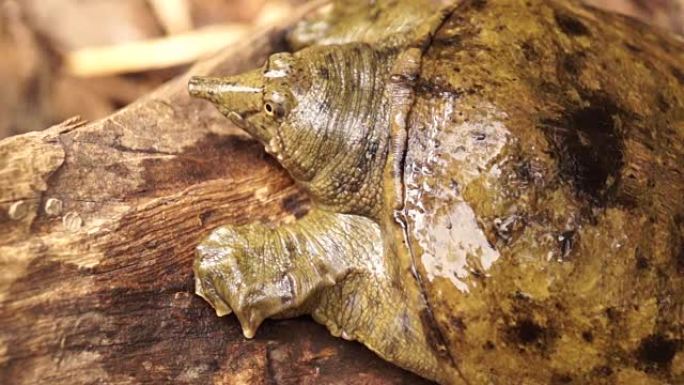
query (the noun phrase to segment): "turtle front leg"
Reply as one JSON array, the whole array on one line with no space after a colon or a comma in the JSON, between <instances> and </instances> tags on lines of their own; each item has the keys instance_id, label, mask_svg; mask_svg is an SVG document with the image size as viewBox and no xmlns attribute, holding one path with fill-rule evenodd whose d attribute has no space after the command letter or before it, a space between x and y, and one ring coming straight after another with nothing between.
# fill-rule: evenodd
<instances>
[{"instance_id":1,"label":"turtle front leg","mask_svg":"<svg viewBox=\"0 0 684 385\"><path fill-rule=\"evenodd\" d=\"M224 226L217 229L203 242L198 247L194 268L196 280L196 292L213 306L219 316L229 314L232 310L240 321L245 336L251 339L264 319L274 316L293 316L311 311L316 301L326 289L344 280L346 276L354 274L374 275L383 274L382 261L382 241L379 227L370 220L359 216L334 214L320 210L314 210L296 223L273 228L260 224L251 224L243 226Z\"/></svg>"},{"instance_id":2,"label":"turtle front leg","mask_svg":"<svg viewBox=\"0 0 684 385\"><path fill-rule=\"evenodd\" d=\"M360 216L327 212L321 209L315 209L295 223L273 228L260 224L241 226L226 226L216 229L198 248L194 266L197 293L208 301L220 316L234 312L240 322L245 336L251 339L263 320L269 317L281 318L307 314L326 326L334 335L360 341L383 357L411 370L439 380L444 371L440 369L439 354L430 347L428 333L420 318L421 305L407 295L391 277L395 275L392 258L385 255L387 248L378 225L370 219Z\"/></svg>"}]
</instances>

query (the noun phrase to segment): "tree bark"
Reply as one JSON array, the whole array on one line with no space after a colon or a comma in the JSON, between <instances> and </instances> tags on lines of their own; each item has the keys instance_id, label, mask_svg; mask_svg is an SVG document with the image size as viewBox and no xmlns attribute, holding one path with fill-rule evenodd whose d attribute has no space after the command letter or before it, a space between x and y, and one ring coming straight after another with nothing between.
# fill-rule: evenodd
<instances>
[{"instance_id":1,"label":"tree bark","mask_svg":"<svg viewBox=\"0 0 684 385\"><path fill-rule=\"evenodd\" d=\"M143 383L236 384L415 384L424 381L385 362L358 344L332 338L323 327L306 318L265 323L253 340L245 340L234 317L218 318L208 304L195 295L191 267L196 244L218 225L280 220L306 209L307 198L256 142L231 125L207 102L189 99L185 87L190 74L231 74L259 65L269 53L285 49L282 29L277 27L192 68L189 73L103 120L87 123L74 119L43 131L9 138L0 142L0 384L139 384Z\"/></svg>"}]
</instances>

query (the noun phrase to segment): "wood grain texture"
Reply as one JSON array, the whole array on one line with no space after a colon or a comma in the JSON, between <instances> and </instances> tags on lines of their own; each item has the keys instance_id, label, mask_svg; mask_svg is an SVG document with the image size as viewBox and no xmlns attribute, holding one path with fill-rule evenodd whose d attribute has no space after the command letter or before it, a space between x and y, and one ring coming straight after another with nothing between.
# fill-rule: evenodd
<instances>
[{"instance_id":1,"label":"wood grain texture","mask_svg":"<svg viewBox=\"0 0 684 385\"><path fill-rule=\"evenodd\" d=\"M232 74L260 64L270 52L284 49L282 28L275 28L196 66L187 74L115 114L97 122L87 123L74 119L43 131L9 138L0 142L0 384L145 384L149 383L212 384L416 384L423 380L386 363L360 345L333 338L324 328L307 319L267 322L253 340L245 340L234 317L218 318L204 301L195 295L191 267L196 244L219 224L259 221L279 221L307 207L307 198L256 142L231 125L207 103L188 98L185 85L191 74Z\"/></svg>"}]
</instances>

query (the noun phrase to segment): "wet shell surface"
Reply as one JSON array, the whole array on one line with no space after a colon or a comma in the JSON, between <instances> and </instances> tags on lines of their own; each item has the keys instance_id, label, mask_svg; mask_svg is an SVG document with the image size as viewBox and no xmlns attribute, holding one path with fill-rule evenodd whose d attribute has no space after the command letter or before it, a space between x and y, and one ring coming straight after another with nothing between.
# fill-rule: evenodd
<instances>
[{"instance_id":1,"label":"wet shell surface","mask_svg":"<svg viewBox=\"0 0 684 385\"><path fill-rule=\"evenodd\" d=\"M447 3L407 1L337 2L335 8L301 23L289 36L293 52L275 53L262 68L240 75L190 80L190 93L213 102L221 112L260 141L312 198L312 209L295 222L276 226L257 224L219 227L198 248L195 271L198 292L222 315L235 313L250 338L265 318L309 314L337 336L360 341L388 361L443 384L684 384L684 43L680 39L629 19L570 2L531 0L467 0Z\"/></svg>"}]
</instances>

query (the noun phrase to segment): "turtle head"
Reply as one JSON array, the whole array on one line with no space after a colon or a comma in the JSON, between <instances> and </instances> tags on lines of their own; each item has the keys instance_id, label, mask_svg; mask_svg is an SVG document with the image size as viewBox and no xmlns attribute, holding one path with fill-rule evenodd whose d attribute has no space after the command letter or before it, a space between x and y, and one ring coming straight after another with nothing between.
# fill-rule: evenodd
<instances>
[{"instance_id":1,"label":"turtle head","mask_svg":"<svg viewBox=\"0 0 684 385\"><path fill-rule=\"evenodd\" d=\"M297 107L304 94L308 91L310 75L301 64L302 60L289 53L279 53L271 55L263 67L233 76L221 77L208 77L196 76L191 78L188 85L189 93L193 96L208 100L214 104L221 113L227 117L235 124L265 144L270 152L284 156L279 150L277 143L271 139L279 136L280 127L288 121L291 111Z\"/></svg>"},{"instance_id":2,"label":"turtle head","mask_svg":"<svg viewBox=\"0 0 684 385\"><path fill-rule=\"evenodd\" d=\"M189 92L192 96L205 99L213 103L219 111L237 125L262 142L267 143L274 135L278 125L289 111L293 97L288 92L268 92L271 85L268 78L272 74L266 69L256 69L235 76L219 77L208 77L196 76L191 78L188 85Z\"/></svg>"},{"instance_id":3,"label":"turtle head","mask_svg":"<svg viewBox=\"0 0 684 385\"><path fill-rule=\"evenodd\" d=\"M295 179L312 193L312 197L324 205L333 202L343 211L359 211L339 203L365 197L364 186L368 183L372 169L382 168L387 131L387 121L377 114L384 113L382 73L384 69L378 62L378 54L365 44L344 44L346 45L312 47L293 53L278 53L271 55L263 67L234 76L213 78L193 77L189 84L190 95L210 100L224 115L263 143L269 153L273 154Z\"/></svg>"}]
</instances>

